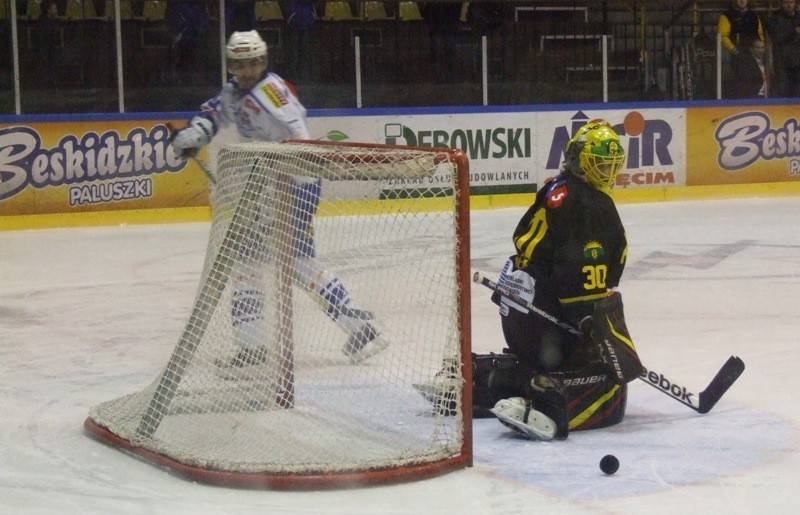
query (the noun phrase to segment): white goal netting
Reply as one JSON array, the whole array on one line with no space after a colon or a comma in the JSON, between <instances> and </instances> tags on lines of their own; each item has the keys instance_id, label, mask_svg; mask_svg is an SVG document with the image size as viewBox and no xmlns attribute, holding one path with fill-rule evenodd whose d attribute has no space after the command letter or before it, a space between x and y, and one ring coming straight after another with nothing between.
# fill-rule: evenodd
<instances>
[{"instance_id":1,"label":"white goal netting","mask_svg":"<svg viewBox=\"0 0 800 515\"><path fill-rule=\"evenodd\" d=\"M342 477L361 482L390 482L466 465L471 461L470 412L462 403L469 367L468 192L466 160L459 151L373 145L296 142L225 145L218 156L218 181L212 193L213 216L206 259L196 298L185 328L162 374L144 390L92 407L85 426L95 436L196 480L236 485L292 488L311 476L323 485ZM446 359L454 358L463 365L452 370L452 388L440 391L442 410L436 410L413 386L428 383ZM394 199L384 193L398 183L414 186Z\"/></svg>"}]
</instances>

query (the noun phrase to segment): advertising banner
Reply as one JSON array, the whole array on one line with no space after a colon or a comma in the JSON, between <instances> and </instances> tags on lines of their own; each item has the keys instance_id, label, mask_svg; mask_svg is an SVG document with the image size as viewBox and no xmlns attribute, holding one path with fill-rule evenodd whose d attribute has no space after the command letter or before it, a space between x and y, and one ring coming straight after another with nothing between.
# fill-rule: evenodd
<instances>
[{"instance_id":1,"label":"advertising banner","mask_svg":"<svg viewBox=\"0 0 800 515\"><path fill-rule=\"evenodd\" d=\"M593 105L583 109L548 111L527 109L521 106L493 111L445 109L436 112L408 109L366 111L310 112L309 125L314 139L432 147L437 146L461 148L469 158L471 195L533 193L548 178L560 172L565 145L578 128L590 120L601 118L609 122L620 136L627 157L624 170L617 176L616 189L639 189L723 182L711 172L698 177L696 169L712 168L724 177L731 169L748 171L747 181L767 174L775 180L797 172L796 120L788 118L788 108L772 108L737 117L733 108L698 109L692 111L692 158L703 164L693 167L691 183L687 174L687 110L682 108L621 109L618 103L612 110ZM24 123L0 123L0 216L137 209L208 206L208 181L196 164L173 158L166 122L128 119ZM356 184L330 185L345 190L355 198L402 198L436 190L447 179L436 175L414 181L388 180L377 189ZM222 130L202 156L214 168L216 152L222 144L239 139L231 127ZM750 149L754 130L765 133L755 160L740 149ZM783 170L783 175L773 173L775 169Z\"/></svg>"},{"instance_id":2,"label":"advertising banner","mask_svg":"<svg viewBox=\"0 0 800 515\"><path fill-rule=\"evenodd\" d=\"M208 206L208 182L200 169L193 163L175 159L169 145L169 132L164 123L156 122L106 120L20 124L0 124L0 215L44 214L94 211Z\"/></svg>"},{"instance_id":3,"label":"advertising banner","mask_svg":"<svg viewBox=\"0 0 800 515\"><path fill-rule=\"evenodd\" d=\"M687 171L687 185L716 185L800 181L800 131L797 106L768 106L750 107L733 106L725 107L687 108L687 155L691 166Z\"/></svg>"},{"instance_id":4,"label":"advertising banner","mask_svg":"<svg viewBox=\"0 0 800 515\"><path fill-rule=\"evenodd\" d=\"M359 141L429 147L440 146L461 148L470 159L471 195L532 192L546 179L557 174L564 159L563 151L567 142L580 126L591 120L601 118L609 122L619 134L627 155L625 170L618 176L616 188L640 188L684 185L686 164L685 133L685 109L589 110L543 112L511 112L377 116L344 116L311 118L312 133L323 139ZM388 182L381 195L385 197L407 196L411 191L433 186L443 180L435 176L418 183Z\"/></svg>"},{"instance_id":5,"label":"advertising banner","mask_svg":"<svg viewBox=\"0 0 800 515\"><path fill-rule=\"evenodd\" d=\"M619 136L622 145L626 152L625 166L616 179L615 189L681 186L685 184L686 155L685 142L685 109L589 109L585 110L537 113L535 122L537 146L535 168L540 171L538 177L540 181L558 173L564 159L564 147L581 126L594 119L602 119L608 122Z\"/></svg>"},{"instance_id":6,"label":"advertising banner","mask_svg":"<svg viewBox=\"0 0 800 515\"><path fill-rule=\"evenodd\" d=\"M469 159L471 194L532 192L536 190L536 180L533 157L535 146L532 114L523 112L446 114L405 114L399 111L397 115L379 116L346 116L311 118L311 133L324 139L426 147L449 147L462 149ZM381 194L384 198L400 197L410 195L412 191L423 190L445 182L445 178L436 176L408 183L400 179L386 182Z\"/></svg>"}]
</instances>

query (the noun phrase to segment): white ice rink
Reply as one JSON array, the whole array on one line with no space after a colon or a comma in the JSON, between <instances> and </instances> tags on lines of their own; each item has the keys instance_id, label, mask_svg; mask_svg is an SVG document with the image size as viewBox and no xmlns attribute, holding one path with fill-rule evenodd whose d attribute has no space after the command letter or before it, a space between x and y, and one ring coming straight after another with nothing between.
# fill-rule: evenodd
<instances>
[{"instance_id":1,"label":"white ice rink","mask_svg":"<svg viewBox=\"0 0 800 515\"><path fill-rule=\"evenodd\" d=\"M663 372L695 392L702 390L730 355L742 356L748 369L709 415L700 415L637 380L631 384L626 421L611 429L574 433L565 442L531 442L514 436L494 420L475 421L475 467L419 483L324 492L278 492L235 490L189 483L88 438L81 427L91 405L139 390L155 378L167 361L188 316L205 252L208 224L198 224L0 232L0 513L503 513L695 513L800 514L800 450L798 444L800 373L800 197L621 205L620 210L630 243L627 269L621 286L628 325L645 365ZM510 236L524 208L474 212L472 219L472 267L495 274L512 250ZM496 310L484 288L473 285L473 341L476 352L499 351L503 344ZM621 459L620 471L605 477L597 467L601 457L611 452Z\"/></svg>"}]
</instances>

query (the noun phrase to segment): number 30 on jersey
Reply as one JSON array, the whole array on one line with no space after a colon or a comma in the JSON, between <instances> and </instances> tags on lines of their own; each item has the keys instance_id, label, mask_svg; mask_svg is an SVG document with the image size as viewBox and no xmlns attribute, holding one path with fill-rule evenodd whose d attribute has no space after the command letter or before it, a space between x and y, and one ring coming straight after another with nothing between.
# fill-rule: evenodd
<instances>
[{"instance_id":1,"label":"number 30 on jersey","mask_svg":"<svg viewBox=\"0 0 800 515\"><path fill-rule=\"evenodd\" d=\"M582 268L582 272L585 273L586 281L583 285L586 290L604 289L606 286L607 266L603 264L597 265L587 265Z\"/></svg>"}]
</instances>

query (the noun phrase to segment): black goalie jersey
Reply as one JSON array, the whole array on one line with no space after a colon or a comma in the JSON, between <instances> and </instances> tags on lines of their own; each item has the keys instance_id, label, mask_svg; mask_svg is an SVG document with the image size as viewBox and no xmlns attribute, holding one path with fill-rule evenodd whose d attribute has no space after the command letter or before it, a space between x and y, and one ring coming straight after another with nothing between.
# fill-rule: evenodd
<instances>
[{"instance_id":1,"label":"black goalie jersey","mask_svg":"<svg viewBox=\"0 0 800 515\"><path fill-rule=\"evenodd\" d=\"M612 198L571 174L563 173L544 185L538 192L534 203L521 219L512 237L517 251L515 266L526 270L536 280L534 304L559 318L576 325L583 317L591 314L593 302L606 296L607 290L618 285L624 269L627 247L624 229Z\"/></svg>"},{"instance_id":2,"label":"black goalie jersey","mask_svg":"<svg viewBox=\"0 0 800 515\"><path fill-rule=\"evenodd\" d=\"M535 280L534 305L575 327L586 316L591 315L596 301L605 297L609 289L618 286L623 272L627 251L627 243L621 220L611 197L572 174L563 173L539 189L534 203L520 220L513 237L517 253L514 259L516 267L526 270ZM594 429L619 423L624 416L627 396L627 387L606 379L594 345L583 345L578 339L537 316L520 316L513 312L503 318L503 328L508 346L521 361L536 370L543 370L560 379L565 387L570 430ZM560 336L554 337L552 332L561 332Z\"/></svg>"}]
</instances>

